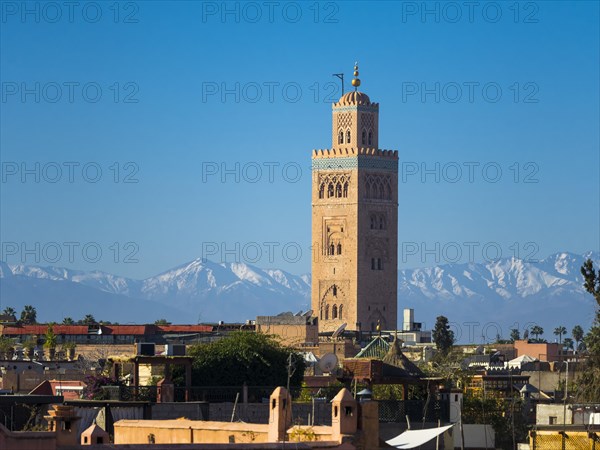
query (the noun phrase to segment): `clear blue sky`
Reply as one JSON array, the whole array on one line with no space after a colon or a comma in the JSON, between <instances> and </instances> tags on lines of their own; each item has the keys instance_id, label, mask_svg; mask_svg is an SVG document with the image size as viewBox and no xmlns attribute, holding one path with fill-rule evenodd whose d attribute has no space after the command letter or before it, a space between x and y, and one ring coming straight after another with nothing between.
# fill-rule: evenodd
<instances>
[{"instance_id":1,"label":"clear blue sky","mask_svg":"<svg viewBox=\"0 0 600 450\"><path fill-rule=\"evenodd\" d=\"M404 178L399 185L399 221L400 267L416 267L454 258L455 242L468 260L466 241L477 243L472 259L480 261L500 248L504 257L519 251L519 256L543 257L555 251L599 250L599 11L597 2L545 2L481 4L471 12L461 3L429 3L432 12L421 11L422 2L378 2L281 3L271 11L262 3L229 3L230 12L222 16L222 2L148 2L82 4L71 11L41 2L29 2L24 12L20 2L2 2L1 37L2 94L0 139L3 181L0 186L2 259L47 265L56 258L57 244L63 254L54 265L102 270L141 279L203 255L214 242L233 250L239 242L239 258L253 263L257 244L263 251L259 267L280 267L297 274L310 271L310 150L331 146L331 100L340 94L335 72L345 72L348 90L354 60L359 60L363 91L380 104L380 147L398 149ZM239 183L231 173L221 178L222 165L234 170L239 162ZM269 242L277 242L272 262L268 257ZM423 164L434 172L421 179ZM296 261L295 246L302 248L302 257ZM102 249L102 257L94 263L96 248ZM34 173L22 174L23 164Z\"/></svg>"}]
</instances>

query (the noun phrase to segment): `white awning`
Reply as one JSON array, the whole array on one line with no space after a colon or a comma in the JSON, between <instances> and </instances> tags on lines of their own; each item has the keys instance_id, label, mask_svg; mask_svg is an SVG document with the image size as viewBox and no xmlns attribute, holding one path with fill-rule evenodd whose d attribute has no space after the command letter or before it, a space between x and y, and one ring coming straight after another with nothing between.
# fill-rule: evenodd
<instances>
[{"instance_id":1,"label":"white awning","mask_svg":"<svg viewBox=\"0 0 600 450\"><path fill-rule=\"evenodd\" d=\"M408 430L394 438L390 440L386 441L387 444L399 449L412 449L424 444L442 434L453 426L453 424L447 426L441 427L418 430Z\"/></svg>"}]
</instances>

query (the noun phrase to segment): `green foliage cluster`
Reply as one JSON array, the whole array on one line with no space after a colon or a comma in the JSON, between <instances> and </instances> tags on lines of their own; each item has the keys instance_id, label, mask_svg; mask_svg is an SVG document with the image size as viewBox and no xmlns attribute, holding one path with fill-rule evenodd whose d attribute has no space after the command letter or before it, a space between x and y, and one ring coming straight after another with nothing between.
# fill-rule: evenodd
<instances>
[{"instance_id":1,"label":"green foliage cluster","mask_svg":"<svg viewBox=\"0 0 600 450\"><path fill-rule=\"evenodd\" d=\"M523 413L524 409L524 405L520 399L483 398L471 396L465 396L463 399L463 407L462 411L463 423L480 424L492 425L495 432L495 442L496 448L513 448L513 430L514 432L514 442L523 442L527 440L528 427L526 418Z\"/></svg>"},{"instance_id":2,"label":"green foliage cluster","mask_svg":"<svg viewBox=\"0 0 600 450\"><path fill-rule=\"evenodd\" d=\"M583 338L588 354L588 366L584 372L577 378L576 383L577 387L576 394L578 401L585 401L596 402L600 397L600 270L596 271L592 261L588 258L580 269L584 279L584 289L593 296L597 303L595 319L591 328L587 335ZM579 326L579 329L573 329L573 336L579 347L579 342L583 330Z\"/></svg>"},{"instance_id":3,"label":"green foliage cluster","mask_svg":"<svg viewBox=\"0 0 600 450\"><path fill-rule=\"evenodd\" d=\"M207 344L200 344L190 348L188 355L193 357L192 376L192 385L199 386L240 386L245 383L249 386L286 386L288 378L288 360L291 354L292 368L290 382L290 387L299 387L303 378L305 366L303 357L289 348L283 346L272 337L263 334L238 331L220 340Z\"/></svg>"},{"instance_id":4,"label":"green foliage cluster","mask_svg":"<svg viewBox=\"0 0 600 450\"><path fill-rule=\"evenodd\" d=\"M437 348L441 353L446 354L449 352L453 345L455 340L454 332L450 328L448 320L445 316L438 316L432 333L432 337L435 344Z\"/></svg>"}]
</instances>

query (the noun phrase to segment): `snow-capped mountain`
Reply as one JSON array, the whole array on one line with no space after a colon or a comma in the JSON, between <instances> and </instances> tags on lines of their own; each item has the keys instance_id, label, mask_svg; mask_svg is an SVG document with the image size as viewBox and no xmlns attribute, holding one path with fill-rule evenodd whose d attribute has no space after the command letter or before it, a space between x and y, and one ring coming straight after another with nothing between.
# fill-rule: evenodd
<instances>
[{"instance_id":1,"label":"snow-capped mountain","mask_svg":"<svg viewBox=\"0 0 600 450\"><path fill-rule=\"evenodd\" d=\"M2 295L2 305L18 309L27 304L39 305L39 298L48 298L48 294L42 294L36 288L42 282L45 287L58 285L65 293L79 287L85 287L100 293L122 297L119 303L123 311L108 321L120 321L129 320L138 322L127 299L135 300L136 308L140 300L150 301L154 304L163 305L161 317L180 322L214 321L218 320L233 321L253 319L258 315L267 315L289 310L309 310L310 296L310 279L305 276L296 276L279 269L265 270L242 263L215 263L208 260L197 259L144 280L136 280L97 271L85 272L56 267L0 264L0 291ZM85 302L88 312L101 318L106 316L104 305ZM49 320L63 320L56 313L63 314L68 305L58 310L51 307L52 301L45 301L48 305ZM46 319L45 306L37 311ZM25 286L29 283L34 294L29 295ZM137 313L150 314L147 307Z\"/></svg>"},{"instance_id":2,"label":"snow-capped mountain","mask_svg":"<svg viewBox=\"0 0 600 450\"><path fill-rule=\"evenodd\" d=\"M19 311L25 304L34 304L41 319L59 321L65 316L79 317L89 313L101 319L124 322L152 321L163 317L172 321L192 323L199 321L240 321L287 311L307 310L310 306L310 274L294 275L279 269L262 269L243 263L219 263L198 259L141 281L96 271L86 272L56 267L0 264L1 307L11 306ZM547 329L546 339L553 340L552 330L561 324L569 329L578 323L586 328L591 324L595 305L592 297L583 290L580 268L587 257L600 263L600 253L579 254L556 253L535 263L511 257L488 263L451 264L398 271L398 309L415 308L415 319L430 330L437 315L446 315L452 323L461 341L481 339L482 332L492 341L498 333L507 337L511 328L524 329L527 324L538 324Z\"/></svg>"},{"instance_id":3,"label":"snow-capped mountain","mask_svg":"<svg viewBox=\"0 0 600 450\"><path fill-rule=\"evenodd\" d=\"M544 337L550 341L555 338L551 330L562 324L570 331L574 325L579 324L586 328L590 326L593 319L595 303L591 295L584 291L580 269L586 258L591 258L598 268L600 254L591 252L581 255L564 252L554 254L536 262L527 262L513 257L483 264L449 264L432 267L400 271L398 283L399 308L415 308L416 321L423 321L425 328L431 329L437 315L445 315L454 325L455 333L462 334L461 341L472 340L480 343L483 332L488 340L493 340L497 333L507 337L513 327L523 331L528 324L538 324L547 330Z\"/></svg>"}]
</instances>

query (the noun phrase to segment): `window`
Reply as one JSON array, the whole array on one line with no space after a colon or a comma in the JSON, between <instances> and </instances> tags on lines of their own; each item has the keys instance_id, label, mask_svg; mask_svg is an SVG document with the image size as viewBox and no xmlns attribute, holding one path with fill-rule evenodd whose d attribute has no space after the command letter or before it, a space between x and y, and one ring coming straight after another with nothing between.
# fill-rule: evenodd
<instances>
[{"instance_id":1,"label":"window","mask_svg":"<svg viewBox=\"0 0 600 450\"><path fill-rule=\"evenodd\" d=\"M376 218L373 214L373 216L371 216L370 221L370 227L371 229L375 229Z\"/></svg>"},{"instance_id":2,"label":"window","mask_svg":"<svg viewBox=\"0 0 600 450\"><path fill-rule=\"evenodd\" d=\"M383 230L384 228L385 230L385 220L383 215L382 214L379 218L379 229Z\"/></svg>"},{"instance_id":3,"label":"window","mask_svg":"<svg viewBox=\"0 0 600 450\"><path fill-rule=\"evenodd\" d=\"M340 130L339 133L338 140L338 144L343 144L344 139L344 135L343 131Z\"/></svg>"},{"instance_id":4,"label":"window","mask_svg":"<svg viewBox=\"0 0 600 450\"><path fill-rule=\"evenodd\" d=\"M340 305L338 309L338 317L340 320L343 319L343 305Z\"/></svg>"},{"instance_id":5,"label":"window","mask_svg":"<svg viewBox=\"0 0 600 450\"><path fill-rule=\"evenodd\" d=\"M338 310L336 305L333 305L332 310L332 319L337 319L338 314Z\"/></svg>"},{"instance_id":6,"label":"window","mask_svg":"<svg viewBox=\"0 0 600 450\"><path fill-rule=\"evenodd\" d=\"M337 254L340 255L342 254L342 247L341 243L338 243L337 248Z\"/></svg>"},{"instance_id":7,"label":"window","mask_svg":"<svg viewBox=\"0 0 600 450\"><path fill-rule=\"evenodd\" d=\"M331 245L330 243L328 255L334 255L335 253L335 245L332 243Z\"/></svg>"},{"instance_id":8,"label":"window","mask_svg":"<svg viewBox=\"0 0 600 450\"><path fill-rule=\"evenodd\" d=\"M557 416L549 416L549 424L552 425L559 423L557 421Z\"/></svg>"},{"instance_id":9,"label":"window","mask_svg":"<svg viewBox=\"0 0 600 450\"><path fill-rule=\"evenodd\" d=\"M382 270L382 261L379 257L377 260L377 270Z\"/></svg>"},{"instance_id":10,"label":"window","mask_svg":"<svg viewBox=\"0 0 600 450\"><path fill-rule=\"evenodd\" d=\"M346 198L348 197L348 183L347 181L344 185L343 190L343 197Z\"/></svg>"},{"instance_id":11,"label":"window","mask_svg":"<svg viewBox=\"0 0 600 450\"><path fill-rule=\"evenodd\" d=\"M332 292L333 296L337 296L337 287L335 284L332 289Z\"/></svg>"},{"instance_id":12,"label":"window","mask_svg":"<svg viewBox=\"0 0 600 450\"><path fill-rule=\"evenodd\" d=\"M351 133L349 129L346 134L346 143L351 143Z\"/></svg>"},{"instance_id":13,"label":"window","mask_svg":"<svg viewBox=\"0 0 600 450\"><path fill-rule=\"evenodd\" d=\"M368 145L372 145L372 131L369 131L368 138Z\"/></svg>"},{"instance_id":14,"label":"window","mask_svg":"<svg viewBox=\"0 0 600 450\"><path fill-rule=\"evenodd\" d=\"M362 132L362 140L361 138L362 145L365 145L366 143L366 132L364 129Z\"/></svg>"},{"instance_id":15,"label":"window","mask_svg":"<svg viewBox=\"0 0 600 450\"><path fill-rule=\"evenodd\" d=\"M371 270L375 270L375 258L372 258L371 261Z\"/></svg>"},{"instance_id":16,"label":"window","mask_svg":"<svg viewBox=\"0 0 600 450\"><path fill-rule=\"evenodd\" d=\"M341 198L342 196L342 187L340 183L339 182L336 186L336 196L337 198Z\"/></svg>"},{"instance_id":17,"label":"window","mask_svg":"<svg viewBox=\"0 0 600 450\"><path fill-rule=\"evenodd\" d=\"M325 308L325 320L329 320L329 305L326 305Z\"/></svg>"},{"instance_id":18,"label":"window","mask_svg":"<svg viewBox=\"0 0 600 450\"><path fill-rule=\"evenodd\" d=\"M328 198L330 198L334 196L334 187L333 183L330 183L328 186Z\"/></svg>"},{"instance_id":19,"label":"window","mask_svg":"<svg viewBox=\"0 0 600 450\"><path fill-rule=\"evenodd\" d=\"M349 406L346 406L345 409L345 415L348 416L352 416L353 414L353 408Z\"/></svg>"},{"instance_id":20,"label":"window","mask_svg":"<svg viewBox=\"0 0 600 450\"><path fill-rule=\"evenodd\" d=\"M319 197L320 199L324 198L324 191L325 187L322 183L319 189Z\"/></svg>"}]
</instances>

